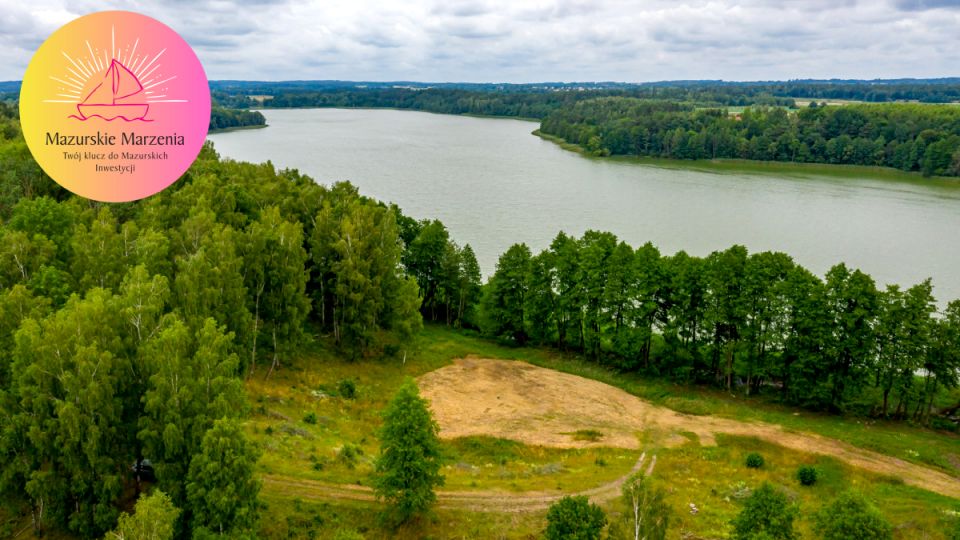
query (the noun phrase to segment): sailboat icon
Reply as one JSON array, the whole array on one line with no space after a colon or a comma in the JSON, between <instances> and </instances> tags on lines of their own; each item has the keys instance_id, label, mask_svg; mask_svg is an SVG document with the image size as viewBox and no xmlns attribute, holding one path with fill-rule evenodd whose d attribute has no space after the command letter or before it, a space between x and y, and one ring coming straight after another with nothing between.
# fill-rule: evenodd
<instances>
[{"instance_id":1,"label":"sailboat icon","mask_svg":"<svg viewBox=\"0 0 960 540\"><path fill-rule=\"evenodd\" d=\"M142 94L144 88L135 74L117 60L113 59L102 80L77 107L79 114L78 119L85 121L97 115L108 122L120 117L126 121L142 120L147 121L145 117L149 109L149 104L142 102L144 98Z\"/></svg>"}]
</instances>

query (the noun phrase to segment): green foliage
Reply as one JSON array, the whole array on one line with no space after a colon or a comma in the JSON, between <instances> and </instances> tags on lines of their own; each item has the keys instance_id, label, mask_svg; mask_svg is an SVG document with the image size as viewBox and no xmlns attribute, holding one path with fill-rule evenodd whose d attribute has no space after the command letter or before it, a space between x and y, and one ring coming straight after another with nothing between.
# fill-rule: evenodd
<instances>
[{"instance_id":1,"label":"green foliage","mask_svg":"<svg viewBox=\"0 0 960 540\"><path fill-rule=\"evenodd\" d=\"M798 481L805 486L812 486L817 482L819 473L815 467L804 465L798 468L796 475Z\"/></svg>"},{"instance_id":2,"label":"green foliage","mask_svg":"<svg viewBox=\"0 0 960 540\"><path fill-rule=\"evenodd\" d=\"M154 490L151 494L142 496L137 502L133 514L121 514L116 529L107 535L107 539L126 540L173 540L175 533L177 520L181 512L166 494L158 490Z\"/></svg>"},{"instance_id":3,"label":"green foliage","mask_svg":"<svg viewBox=\"0 0 960 540\"><path fill-rule=\"evenodd\" d=\"M363 453L363 449L350 443L345 443L337 453L337 460L342 463L350 469L354 468L359 458Z\"/></svg>"},{"instance_id":4,"label":"green foliage","mask_svg":"<svg viewBox=\"0 0 960 540\"><path fill-rule=\"evenodd\" d=\"M948 534L948 540L960 540L960 512L954 511L954 516L952 520L952 527Z\"/></svg>"},{"instance_id":5,"label":"green foliage","mask_svg":"<svg viewBox=\"0 0 960 540\"><path fill-rule=\"evenodd\" d=\"M850 491L842 494L829 504L823 507L815 516L815 529L819 537L825 540L888 540L892 538L892 528L883 516L862 494Z\"/></svg>"},{"instance_id":6,"label":"green foliage","mask_svg":"<svg viewBox=\"0 0 960 540\"><path fill-rule=\"evenodd\" d=\"M359 532L353 529L342 528L337 530L333 537L333 540L364 540L365 537Z\"/></svg>"},{"instance_id":7,"label":"green foliage","mask_svg":"<svg viewBox=\"0 0 960 540\"><path fill-rule=\"evenodd\" d=\"M136 389L129 375L133 364L124 354L120 334L124 326L119 316L122 302L108 291L93 288L83 299L73 295L62 309L40 320L24 319L15 335L12 392L18 399L18 406L12 407L8 399L0 402L12 417L3 423L11 440L5 441L5 451L17 459L3 462L4 476L16 481L5 481L5 488L16 493L25 493L32 501L44 501L45 522L64 527L83 536L97 536L114 526L118 513L114 502L123 490L123 475L134 452L131 419L135 419L139 404L125 397Z\"/></svg>"},{"instance_id":8,"label":"green foliage","mask_svg":"<svg viewBox=\"0 0 960 540\"><path fill-rule=\"evenodd\" d=\"M260 106L281 108L292 107L379 107L420 110L442 113L536 118L541 119L557 110L571 110L577 102L610 96L699 104L716 107L741 107L749 105L778 106L795 106L795 98L813 98L817 100L858 100L871 102L914 101L929 103L948 103L960 101L960 85L955 80L879 81L794 81L762 83L740 83L705 81L692 82L631 84L627 83L547 83L507 85L484 83L452 83L416 88L398 88L389 83L366 83L362 89L351 83L323 81L267 82L220 81L211 84L216 101L223 106L241 108ZM248 97L252 95L271 96L261 102ZM820 108L816 101L811 101L810 109Z\"/></svg>"},{"instance_id":9,"label":"green foliage","mask_svg":"<svg viewBox=\"0 0 960 540\"><path fill-rule=\"evenodd\" d=\"M337 382L337 391L339 396L345 399L355 399L357 396L357 384L355 380L351 378L352 379L343 379Z\"/></svg>"},{"instance_id":10,"label":"green foliage","mask_svg":"<svg viewBox=\"0 0 960 540\"><path fill-rule=\"evenodd\" d=\"M244 413L245 399L241 382L236 378L237 356L229 352L232 337L217 326L213 319L208 319L194 336L182 321L173 318L167 327L160 330L142 348L142 361L148 373L152 373L144 397L144 413L140 420L138 437L143 443L143 452L153 461L160 488L169 494L177 506L186 507L185 479L193 459L201 450L203 440L216 419L235 418ZM144 331L157 331L148 326Z\"/></svg>"},{"instance_id":11,"label":"green foliage","mask_svg":"<svg viewBox=\"0 0 960 540\"><path fill-rule=\"evenodd\" d=\"M381 452L376 462L375 492L378 498L384 500L388 506L386 518L394 524L403 523L428 512L437 499L433 488L443 485L444 479L440 473L441 459L441 450L437 433L439 428L430 413L427 402L419 396L419 392L413 380L409 378L400 388L383 413L384 424L380 434Z\"/></svg>"},{"instance_id":12,"label":"green foliage","mask_svg":"<svg viewBox=\"0 0 960 540\"><path fill-rule=\"evenodd\" d=\"M740 245L699 258L681 252L666 258L650 243L635 250L609 233L587 231L579 240L560 232L548 248L533 257L523 244L514 245L501 256L496 272L485 286L481 309L482 328L487 335L518 344L530 342L579 352L598 363L678 381L722 385L731 393L766 394L778 387L781 401L819 411L869 413L877 410L890 417L930 424L936 422L934 402L960 383L960 302L938 317L928 279L901 292L896 286L880 292L869 275L840 263L829 270L824 281L797 264L787 254L768 252L750 254ZM666 404L688 414L711 414L712 409L701 402L674 396Z\"/></svg>"},{"instance_id":13,"label":"green foliage","mask_svg":"<svg viewBox=\"0 0 960 540\"><path fill-rule=\"evenodd\" d=\"M603 433L597 430L591 429L584 430L577 430L573 436L574 440L580 441L597 442L603 438Z\"/></svg>"},{"instance_id":14,"label":"green foliage","mask_svg":"<svg viewBox=\"0 0 960 540\"><path fill-rule=\"evenodd\" d=\"M497 264L496 271L485 287L483 302L485 319L483 325L485 332L493 336L511 339L522 346L527 340L525 310L526 296L529 284L527 276L531 259L530 249L524 244L514 244L500 258Z\"/></svg>"},{"instance_id":15,"label":"green foliage","mask_svg":"<svg viewBox=\"0 0 960 540\"><path fill-rule=\"evenodd\" d=\"M651 484L651 480L645 477L641 473L633 476L626 481L622 488L623 508L619 522L611 524L610 537L628 540L639 538L650 540L665 540L669 527L671 512L664 499L666 494L665 489Z\"/></svg>"},{"instance_id":16,"label":"green foliage","mask_svg":"<svg viewBox=\"0 0 960 540\"><path fill-rule=\"evenodd\" d=\"M762 455L758 453L749 453L746 458L745 463L747 467L752 468L760 468L764 466L765 461Z\"/></svg>"},{"instance_id":17,"label":"green foliage","mask_svg":"<svg viewBox=\"0 0 960 540\"><path fill-rule=\"evenodd\" d=\"M308 424L314 425L317 423L318 419L316 413L311 411L311 412L306 413L303 418L303 421Z\"/></svg>"},{"instance_id":18,"label":"green foliage","mask_svg":"<svg viewBox=\"0 0 960 540\"><path fill-rule=\"evenodd\" d=\"M217 106L211 107L210 131L223 130L240 127L266 126L266 118L258 111L253 111L237 109L231 109Z\"/></svg>"},{"instance_id":19,"label":"green foliage","mask_svg":"<svg viewBox=\"0 0 960 540\"><path fill-rule=\"evenodd\" d=\"M584 496L573 497L567 496L554 503L549 509L547 515L547 526L544 537L550 540L599 540L603 529L606 523L606 516L600 507L592 503Z\"/></svg>"},{"instance_id":20,"label":"green foliage","mask_svg":"<svg viewBox=\"0 0 960 540\"><path fill-rule=\"evenodd\" d=\"M733 522L734 531L733 538L737 540L757 540L761 539L780 540L793 540L798 537L793 528L794 520L798 517L799 512L796 506L791 504L784 493L765 482L746 499L743 508Z\"/></svg>"},{"instance_id":21,"label":"green foliage","mask_svg":"<svg viewBox=\"0 0 960 540\"><path fill-rule=\"evenodd\" d=\"M582 100L572 105L557 108L542 120L541 132L580 146L592 155L624 154L685 159L737 158L755 160L887 166L908 171L919 171L926 175L956 175L956 154L960 149L959 112L956 107L909 104L868 105L864 104L810 108L791 114L781 108L757 105L731 116L724 108L698 108L688 103L615 97Z\"/></svg>"},{"instance_id":22,"label":"green foliage","mask_svg":"<svg viewBox=\"0 0 960 540\"><path fill-rule=\"evenodd\" d=\"M421 321L416 282L400 273L401 248L395 216L390 210L359 197L355 188L346 184L338 184L332 189L341 196L325 198L316 216L314 228L310 238L314 274L318 287L315 293L315 309L322 323L332 329L335 341L354 357L364 354L374 345L378 326L383 323L395 330L402 340L408 340L420 329Z\"/></svg>"},{"instance_id":23,"label":"green foliage","mask_svg":"<svg viewBox=\"0 0 960 540\"><path fill-rule=\"evenodd\" d=\"M194 528L203 528L215 534L240 533L254 530L258 517L258 496L260 485L253 472L260 452L247 440L240 426L235 420L221 419L214 422L213 426L204 436L198 453L193 456L186 479L187 502Z\"/></svg>"},{"instance_id":24,"label":"green foliage","mask_svg":"<svg viewBox=\"0 0 960 540\"><path fill-rule=\"evenodd\" d=\"M271 206L261 213L259 219L248 226L241 246L246 268L244 282L251 297L247 307L253 315L254 329L251 337L250 372L255 371L258 342L262 342L272 350L271 371L279 365L282 357L298 349L303 339L303 328L311 307L306 292L308 274L305 267L308 259L301 223L283 220L278 206Z\"/></svg>"}]
</instances>

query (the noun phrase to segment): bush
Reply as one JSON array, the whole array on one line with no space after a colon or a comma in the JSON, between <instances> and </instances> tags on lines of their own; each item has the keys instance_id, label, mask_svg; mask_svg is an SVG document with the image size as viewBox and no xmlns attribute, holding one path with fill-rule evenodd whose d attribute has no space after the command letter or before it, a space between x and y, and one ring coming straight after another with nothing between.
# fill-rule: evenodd
<instances>
[{"instance_id":1,"label":"bush","mask_svg":"<svg viewBox=\"0 0 960 540\"><path fill-rule=\"evenodd\" d=\"M737 517L733 520L734 532L733 538L739 540L757 540L761 539L780 540L791 540L798 538L793 529L793 523L799 513L797 507L790 503L786 495L768 483L764 483L747 498L743 509Z\"/></svg>"},{"instance_id":2,"label":"bush","mask_svg":"<svg viewBox=\"0 0 960 540\"><path fill-rule=\"evenodd\" d=\"M810 486L816 483L818 476L818 472L816 468L804 465L799 467L797 471L797 478L800 483L805 486Z\"/></svg>"},{"instance_id":3,"label":"bush","mask_svg":"<svg viewBox=\"0 0 960 540\"><path fill-rule=\"evenodd\" d=\"M596 442L600 441L604 437L603 433L597 430L591 429L584 430L578 430L574 433L573 437L575 441L579 441Z\"/></svg>"},{"instance_id":4,"label":"bush","mask_svg":"<svg viewBox=\"0 0 960 540\"><path fill-rule=\"evenodd\" d=\"M550 508L547 515L548 524L545 535L548 540L598 540L606 523L606 516L600 507L592 503L584 496L573 497L567 496L554 503Z\"/></svg>"},{"instance_id":5,"label":"bush","mask_svg":"<svg viewBox=\"0 0 960 540\"><path fill-rule=\"evenodd\" d=\"M313 425L317 423L318 419L316 413L312 412L308 412L304 417L303 420L305 423Z\"/></svg>"},{"instance_id":6,"label":"bush","mask_svg":"<svg viewBox=\"0 0 960 540\"><path fill-rule=\"evenodd\" d=\"M337 387L337 391L340 396L346 399L355 399L357 390L356 383L353 379L343 379L338 382Z\"/></svg>"},{"instance_id":7,"label":"bush","mask_svg":"<svg viewBox=\"0 0 960 540\"><path fill-rule=\"evenodd\" d=\"M749 453L746 458L746 466L750 468L761 468L765 462L763 456L758 453Z\"/></svg>"},{"instance_id":8,"label":"bush","mask_svg":"<svg viewBox=\"0 0 960 540\"><path fill-rule=\"evenodd\" d=\"M880 512L859 493L850 491L842 494L829 504L823 507L815 516L815 530L819 537L825 540L892 540L892 528Z\"/></svg>"},{"instance_id":9,"label":"bush","mask_svg":"<svg viewBox=\"0 0 960 540\"><path fill-rule=\"evenodd\" d=\"M347 467L352 469L355 465L358 459L363 453L362 448L346 442L338 452L337 459Z\"/></svg>"}]
</instances>

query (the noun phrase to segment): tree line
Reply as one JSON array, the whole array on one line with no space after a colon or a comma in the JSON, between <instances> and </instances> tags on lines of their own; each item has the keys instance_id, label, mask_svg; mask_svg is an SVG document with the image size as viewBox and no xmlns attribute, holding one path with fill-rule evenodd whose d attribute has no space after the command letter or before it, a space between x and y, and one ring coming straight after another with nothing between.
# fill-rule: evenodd
<instances>
[{"instance_id":1,"label":"tree line","mask_svg":"<svg viewBox=\"0 0 960 540\"><path fill-rule=\"evenodd\" d=\"M258 111L253 111L236 108L227 108L219 106L213 106L211 109L211 116L209 128L210 131L223 130L240 127L262 126L266 126L266 118Z\"/></svg>"},{"instance_id":2,"label":"tree line","mask_svg":"<svg viewBox=\"0 0 960 540\"><path fill-rule=\"evenodd\" d=\"M504 89L496 86L477 88L425 87L421 88L401 87L346 88L342 87L313 86L308 83L292 86L285 83L259 83L243 90L251 94L237 94L235 86L225 90L215 90L213 94L217 102L233 108L260 106L267 108L304 108L308 107L361 108L384 108L407 109L447 114L497 116L543 119L554 111L568 107L581 101L604 97L630 97L663 101L668 100L711 106L739 106L755 104L792 107L795 101L788 97L778 97L750 88L727 89L720 87L632 87L628 86L579 88L575 87L530 87L521 84L516 88ZM255 101L250 95L266 96L260 101Z\"/></svg>"},{"instance_id":3,"label":"tree line","mask_svg":"<svg viewBox=\"0 0 960 540\"><path fill-rule=\"evenodd\" d=\"M419 110L451 114L470 114L543 119L552 112L566 108L578 102L603 97L618 97L679 102L701 107L724 107L757 105L795 107L795 98L823 100L837 99L872 102L916 101L926 103L948 103L960 101L960 79L904 79L871 81L849 80L818 81L810 80L760 82L698 81L668 81L649 83L581 82L562 83L554 82L521 84L316 81L212 81L211 88L214 98L223 106L241 109L261 105L265 107L382 107ZM250 96L263 96L263 101L255 100Z\"/></svg>"},{"instance_id":4,"label":"tree line","mask_svg":"<svg viewBox=\"0 0 960 540\"><path fill-rule=\"evenodd\" d=\"M948 105L891 104L829 106L818 106L814 103L794 114L782 108L752 107L733 115L722 109L703 109L679 103L619 98L606 98L580 102L571 107L556 110L542 121L541 132L581 146L595 155L632 155L687 159L739 158L753 160L885 166L908 171L920 171L925 175L960 175L960 108Z\"/></svg>"},{"instance_id":5,"label":"tree line","mask_svg":"<svg viewBox=\"0 0 960 540\"><path fill-rule=\"evenodd\" d=\"M524 243L511 246L499 259L496 270L484 288L480 312L481 327L486 334L524 345L529 343L582 352L587 357L625 371L634 371L686 383L706 383L749 394L777 394L783 402L821 411L849 411L948 427L953 425L937 416L936 400L960 382L960 301L953 301L942 311L938 311L929 279L905 289L895 285L880 289L869 275L838 263L821 279L782 253L766 252L750 254L740 245L700 258L681 252L668 257L649 242L635 249L610 233L588 231L579 239L560 233L546 250L534 255Z\"/></svg>"}]
</instances>

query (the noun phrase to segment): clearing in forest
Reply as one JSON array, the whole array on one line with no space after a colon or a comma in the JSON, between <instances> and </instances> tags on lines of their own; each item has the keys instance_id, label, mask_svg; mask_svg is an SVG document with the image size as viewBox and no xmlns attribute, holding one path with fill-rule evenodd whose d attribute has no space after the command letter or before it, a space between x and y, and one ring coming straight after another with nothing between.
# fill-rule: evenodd
<instances>
[{"instance_id":1,"label":"clearing in forest","mask_svg":"<svg viewBox=\"0 0 960 540\"><path fill-rule=\"evenodd\" d=\"M757 438L802 452L832 456L855 467L883 475L901 477L906 483L954 498L960 498L960 480L942 472L870 451L812 433L786 431L779 425L706 416L692 416L654 405L615 387L603 383L521 362L468 357L421 376L418 381L423 396L429 400L440 429L440 436L447 439L483 435L514 440L527 444L554 447L580 447L601 446L637 449L642 435L645 445L672 446L686 441L684 434L694 433L703 445L714 445L717 433Z\"/></svg>"}]
</instances>

